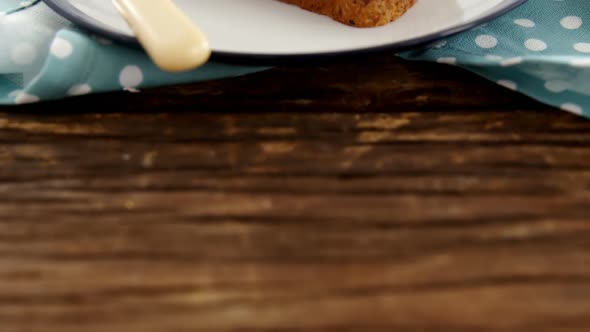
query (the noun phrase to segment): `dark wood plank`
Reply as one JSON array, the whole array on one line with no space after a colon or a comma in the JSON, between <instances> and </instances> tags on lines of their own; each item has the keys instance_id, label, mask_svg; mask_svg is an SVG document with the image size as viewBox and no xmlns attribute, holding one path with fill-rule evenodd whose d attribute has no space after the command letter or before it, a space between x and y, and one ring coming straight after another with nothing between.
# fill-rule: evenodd
<instances>
[{"instance_id":1,"label":"dark wood plank","mask_svg":"<svg viewBox=\"0 0 590 332\"><path fill-rule=\"evenodd\" d=\"M407 63L388 55L371 57L362 67L356 62L279 68L243 78L149 90L139 94L120 93L85 97L19 108L0 109L0 327L2 332L271 331L431 331L456 332L589 331L590 320L590 122L540 104L459 69L429 64ZM102 112L87 111L95 103L105 108Z\"/></svg>"}]
</instances>

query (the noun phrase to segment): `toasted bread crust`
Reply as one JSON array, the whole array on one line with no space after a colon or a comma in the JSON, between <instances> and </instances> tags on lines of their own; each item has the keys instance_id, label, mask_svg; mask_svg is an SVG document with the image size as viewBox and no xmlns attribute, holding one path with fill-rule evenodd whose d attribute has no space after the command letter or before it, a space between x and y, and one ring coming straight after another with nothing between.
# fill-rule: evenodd
<instances>
[{"instance_id":1,"label":"toasted bread crust","mask_svg":"<svg viewBox=\"0 0 590 332\"><path fill-rule=\"evenodd\" d=\"M280 1L298 6L304 9L324 15L328 16L340 22L352 26L359 27L373 27L385 25L395 20L403 15L415 4L416 0L280 0Z\"/></svg>"}]
</instances>

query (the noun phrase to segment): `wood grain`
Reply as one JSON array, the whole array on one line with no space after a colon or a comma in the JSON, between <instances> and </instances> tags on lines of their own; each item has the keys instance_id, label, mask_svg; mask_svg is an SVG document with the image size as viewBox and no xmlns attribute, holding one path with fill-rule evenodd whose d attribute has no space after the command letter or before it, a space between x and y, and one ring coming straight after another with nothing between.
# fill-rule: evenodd
<instances>
[{"instance_id":1,"label":"wood grain","mask_svg":"<svg viewBox=\"0 0 590 332\"><path fill-rule=\"evenodd\" d=\"M456 332L589 331L590 321L590 122L543 105L454 67L398 61L388 54L339 63L280 68L242 78L149 90L139 94L119 93L83 97L21 108L0 108L0 328L1 332L278 331L359 331ZM103 112L89 111L89 105L101 105Z\"/></svg>"}]
</instances>

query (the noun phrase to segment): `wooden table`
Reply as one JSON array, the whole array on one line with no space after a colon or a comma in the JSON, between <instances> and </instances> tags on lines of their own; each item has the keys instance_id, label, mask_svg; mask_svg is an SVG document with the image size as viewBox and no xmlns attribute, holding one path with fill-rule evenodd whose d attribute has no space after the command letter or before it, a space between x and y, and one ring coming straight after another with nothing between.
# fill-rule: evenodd
<instances>
[{"instance_id":1,"label":"wooden table","mask_svg":"<svg viewBox=\"0 0 590 332\"><path fill-rule=\"evenodd\" d=\"M457 68L435 64L407 63L386 54L341 63L279 68L242 78L146 91L140 94L121 93L85 97L16 109L0 108L0 331L5 332L99 332L278 331L529 332L590 330L590 121L548 107ZM90 105L100 105L104 112L88 112Z\"/></svg>"}]
</instances>

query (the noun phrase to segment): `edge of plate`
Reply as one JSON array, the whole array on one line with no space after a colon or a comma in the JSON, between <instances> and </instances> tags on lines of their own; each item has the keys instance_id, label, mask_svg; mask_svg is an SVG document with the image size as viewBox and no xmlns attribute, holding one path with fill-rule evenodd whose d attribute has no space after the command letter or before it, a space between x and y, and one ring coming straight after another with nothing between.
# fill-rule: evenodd
<instances>
[{"instance_id":1,"label":"edge of plate","mask_svg":"<svg viewBox=\"0 0 590 332\"><path fill-rule=\"evenodd\" d=\"M513 10L526 2L528 0L514 0L505 7L473 20L442 31L403 41L379 46L343 51L314 53L274 54L243 53L219 51L213 50L211 60L216 61L238 63L267 64L276 64L311 61L356 56L385 51L392 51L401 52L432 43L438 40L443 39L484 24ZM137 40L133 37L113 31L80 11L65 0L41 0L50 8L63 17L92 34L135 47L141 47Z\"/></svg>"}]
</instances>

